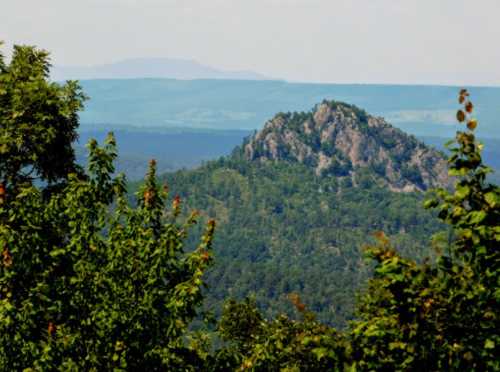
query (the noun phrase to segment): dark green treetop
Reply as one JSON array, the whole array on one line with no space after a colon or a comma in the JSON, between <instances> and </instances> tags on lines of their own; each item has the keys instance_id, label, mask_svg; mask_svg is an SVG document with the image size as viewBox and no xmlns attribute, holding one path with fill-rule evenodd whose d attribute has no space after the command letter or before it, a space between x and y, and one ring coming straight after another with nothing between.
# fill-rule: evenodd
<instances>
[{"instance_id":1,"label":"dark green treetop","mask_svg":"<svg viewBox=\"0 0 500 372\"><path fill-rule=\"evenodd\" d=\"M67 174L76 170L75 159L72 143L77 139L78 112L82 107L85 97L77 83L70 81L63 85L56 84L48 81L48 74L50 66L48 52L28 46L15 46L10 64L6 64L0 53L0 184L7 188L13 187L22 182L30 182L36 178L52 183L65 178Z\"/></svg>"}]
</instances>

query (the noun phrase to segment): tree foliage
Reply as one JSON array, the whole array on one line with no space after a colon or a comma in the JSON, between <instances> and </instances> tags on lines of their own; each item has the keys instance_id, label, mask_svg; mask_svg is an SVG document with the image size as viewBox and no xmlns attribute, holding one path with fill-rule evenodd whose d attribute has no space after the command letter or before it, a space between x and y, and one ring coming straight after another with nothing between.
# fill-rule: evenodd
<instances>
[{"instance_id":1,"label":"tree foliage","mask_svg":"<svg viewBox=\"0 0 500 372\"><path fill-rule=\"evenodd\" d=\"M425 195L414 193L395 193L374 184L372 171L358 172L356 186L336 176L317 176L313 169L304 165L284 162L262 163L231 158L208 162L197 169L180 171L163 176L173 192L177 193L193 208L199 209L203 218L214 218L220 223L215 239L217 247L216 258L206 277L209 286L204 304L219 313L225 298L230 297L240 300L254 293L258 306L267 318L283 313L295 316L286 295L295 291L317 316L318 321L343 329L353 317L356 291L364 286L372 271L363 256L362 246L374 239L369 235L376 230L384 230L400 253L419 261L433 252L427 241L429 236L447 228L437 219L436 214L426 210L421 206Z\"/></svg>"},{"instance_id":2,"label":"tree foliage","mask_svg":"<svg viewBox=\"0 0 500 372\"><path fill-rule=\"evenodd\" d=\"M370 249L369 254L377 261L374 277L360 307L361 320L353 324L353 355L357 366L369 369L395 368L412 370L424 366L428 370L500 370L500 333L500 191L499 187L486 182L486 176L491 170L481 162L481 144L477 142L473 132L477 124L476 120L470 117L473 107L466 90L461 90L458 102L464 105L464 110L459 110L457 116L461 122L467 121L467 130L457 132L456 145L450 148L452 155L449 159L449 174L458 177L454 192L442 189L436 191L436 198L426 201L427 207L438 207L440 219L453 227L455 238L448 252L442 252L435 264L417 264L413 261L402 258L391 249L384 235L379 235L379 245Z\"/></svg>"},{"instance_id":3,"label":"tree foliage","mask_svg":"<svg viewBox=\"0 0 500 372\"><path fill-rule=\"evenodd\" d=\"M223 314L218 325L218 330L223 339L228 342L225 347L218 351L214 358L216 367L225 366L225 370L238 368L261 371L312 371L339 370L343 368L346 363L346 344L342 335L333 328L317 321L314 314L307 310L297 294L291 294L289 299L293 304L300 319L294 320L283 314L278 316L271 320L267 320L262 317L257 309L254 301L248 299L239 303L232 300L226 303Z\"/></svg>"},{"instance_id":4,"label":"tree foliage","mask_svg":"<svg viewBox=\"0 0 500 372\"><path fill-rule=\"evenodd\" d=\"M49 182L58 177L67 179L56 191L46 194L44 186L20 182L13 187L2 187L0 197L0 370L157 370L188 369L201 363L199 349L190 347L188 327L197 314L201 299L202 275L211 261L211 245L215 224L210 220L198 246L194 251L187 252L184 243L189 229L198 220L195 212L184 221L180 220L181 202L179 198L169 199L166 190L157 183L153 161L144 184L137 194L137 207L128 204L124 177L112 177L116 155L114 138L110 136L102 148L94 140L89 143L88 169L86 173L63 173L74 168L70 156L66 167L57 162L45 164L50 157L61 158L72 153L65 146L59 147L55 139L63 136L69 147L72 137L60 120L67 124L76 124L76 115L70 114L71 120L65 121L68 102L62 98L46 105L45 101L62 92L58 88L42 82L46 66L35 57L46 58L44 53L29 49L18 48L6 79L22 73L23 79L12 81L11 92L27 93L23 89L47 90L48 96L37 96L40 106L30 108L21 122L2 122L3 143L16 143L18 137L24 141L21 147L7 147L8 155L0 159L0 166L8 186L24 178L22 167L30 161ZM9 111L11 101L1 101L1 112ZM34 57L33 63L18 65L25 57ZM36 153L42 150L47 153L42 160ZM38 120L48 120L47 125L41 125ZM38 144L38 138L42 146L34 148L30 144ZM38 88L25 88L33 82Z\"/></svg>"},{"instance_id":5,"label":"tree foliage","mask_svg":"<svg viewBox=\"0 0 500 372\"><path fill-rule=\"evenodd\" d=\"M77 137L76 129L78 125L78 112L82 107L85 97L77 83L70 81L63 85L48 82L48 74L50 66L48 52L27 46L15 46L10 64L6 64L0 54L0 184L7 188L14 187L21 182L31 182L35 177L51 183L66 177L68 173L76 171L75 158L72 143Z\"/></svg>"}]
</instances>

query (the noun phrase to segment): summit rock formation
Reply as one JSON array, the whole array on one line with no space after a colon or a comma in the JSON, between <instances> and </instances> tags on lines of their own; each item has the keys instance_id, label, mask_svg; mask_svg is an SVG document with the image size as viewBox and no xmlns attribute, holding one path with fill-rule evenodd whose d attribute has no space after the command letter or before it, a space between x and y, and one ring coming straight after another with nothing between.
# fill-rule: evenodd
<instances>
[{"instance_id":1,"label":"summit rock formation","mask_svg":"<svg viewBox=\"0 0 500 372\"><path fill-rule=\"evenodd\" d=\"M362 179L372 181L393 191L402 192L422 191L436 187L448 187L452 182L447 173L447 161L442 153L387 123L383 118L372 116L355 106L334 101L324 101L308 113L280 113L266 123L263 129L245 140L242 150L246 159L259 162L280 161L298 162L313 167L317 176L333 176L351 179L354 186Z\"/></svg>"}]
</instances>

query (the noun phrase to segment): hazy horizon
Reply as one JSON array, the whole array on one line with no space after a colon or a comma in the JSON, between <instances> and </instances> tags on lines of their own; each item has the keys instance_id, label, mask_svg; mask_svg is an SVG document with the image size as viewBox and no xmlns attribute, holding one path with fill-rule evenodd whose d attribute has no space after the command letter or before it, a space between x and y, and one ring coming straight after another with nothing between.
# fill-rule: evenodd
<instances>
[{"instance_id":1,"label":"hazy horizon","mask_svg":"<svg viewBox=\"0 0 500 372\"><path fill-rule=\"evenodd\" d=\"M473 4L464 0L443 0L439 2L428 0L397 2L393 0L255 0L251 2L240 0L185 1L175 0L88 0L84 2L49 0L42 3L34 0L7 0L0 14L0 40L7 42L2 50L8 57L12 44L32 44L51 52L53 64L59 66L91 66L138 58L166 58L194 60L204 65L226 71L251 71L277 79L300 82L371 84L394 84L499 86L500 82L500 49L493 47L500 36L500 25L497 21L500 5L498 1L486 0Z\"/></svg>"}]
</instances>

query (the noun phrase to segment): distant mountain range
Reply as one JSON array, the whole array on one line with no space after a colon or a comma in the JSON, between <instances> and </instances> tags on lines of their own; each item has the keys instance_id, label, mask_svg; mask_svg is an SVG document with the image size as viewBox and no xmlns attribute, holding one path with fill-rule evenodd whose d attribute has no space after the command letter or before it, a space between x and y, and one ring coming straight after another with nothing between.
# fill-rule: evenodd
<instances>
[{"instance_id":1,"label":"distant mountain range","mask_svg":"<svg viewBox=\"0 0 500 372\"><path fill-rule=\"evenodd\" d=\"M375 115L384 117L388 122L408 133L420 136L435 136L451 138L459 127L455 118L457 107L457 87L447 86L375 85L291 83L283 81L218 80L132 79L111 79L107 80L81 80L84 91L90 98L81 114L81 123L92 124L97 129L105 129L109 125L130 125L140 127L173 128L196 128L233 130L242 129L246 130L261 129L266 120L277 112L306 110L324 99L348 102L364 108ZM470 90L479 122L478 135L483 138L500 138L500 88L484 87L471 87Z\"/></svg>"},{"instance_id":2,"label":"distant mountain range","mask_svg":"<svg viewBox=\"0 0 500 372\"><path fill-rule=\"evenodd\" d=\"M141 58L137 59L129 59L109 64L90 66L53 66L51 73L51 78L56 81L73 80L104 79L124 79L147 78L163 78L187 80L196 79L218 79L241 80L267 80L268 78L255 72L249 71L226 71L213 68L199 63L193 60L162 58Z\"/></svg>"}]
</instances>

